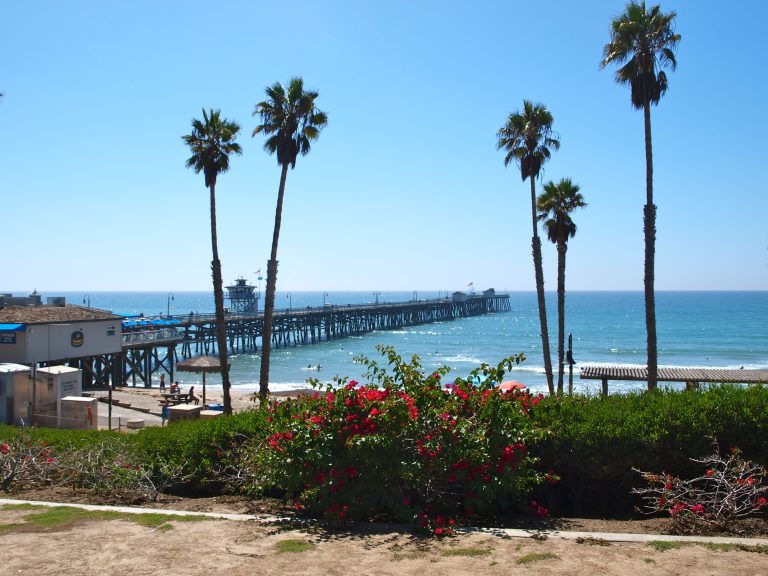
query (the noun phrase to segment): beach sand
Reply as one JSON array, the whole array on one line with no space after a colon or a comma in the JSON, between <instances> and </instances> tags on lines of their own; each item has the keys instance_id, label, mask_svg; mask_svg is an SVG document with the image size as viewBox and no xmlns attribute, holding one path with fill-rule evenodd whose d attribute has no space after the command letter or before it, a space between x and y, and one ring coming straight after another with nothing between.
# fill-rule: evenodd
<instances>
[{"instance_id":1,"label":"beach sand","mask_svg":"<svg viewBox=\"0 0 768 576\"><path fill-rule=\"evenodd\" d=\"M167 391L162 391L158 388L132 387L116 387L112 393L113 402L117 402L124 412L126 408L147 413L160 417L161 411L162 393ZM258 407L258 397L251 391L232 389L231 396L233 411L238 412ZM302 394L313 394L315 390L308 389L273 393L269 397L279 399L294 398ZM223 404L223 391L219 389L206 390L205 404ZM105 390L100 390L92 395L106 400L109 393ZM203 405L202 390L195 386L195 394ZM106 413L106 407L100 408L100 413ZM188 392L188 388L182 387L182 392ZM147 420L147 426L156 422Z\"/></svg>"}]
</instances>

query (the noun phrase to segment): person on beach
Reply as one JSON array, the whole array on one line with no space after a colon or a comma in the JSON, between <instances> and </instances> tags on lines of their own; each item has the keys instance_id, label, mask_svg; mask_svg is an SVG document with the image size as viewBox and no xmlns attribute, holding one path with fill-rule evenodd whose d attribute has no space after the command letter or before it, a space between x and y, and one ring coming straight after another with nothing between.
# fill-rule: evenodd
<instances>
[{"instance_id":1,"label":"person on beach","mask_svg":"<svg viewBox=\"0 0 768 576\"><path fill-rule=\"evenodd\" d=\"M166 389L165 374L161 374L160 381L160 390L163 391Z\"/></svg>"},{"instance_id":2,"label":"person on beach","mask_svg":"<svg viewBox=\"0 0 768 576\"><path fill-rule=\"evenodd\" d=\"M194 393L194 386L191 386L189 390L189 400L194 402L197 406L199 403L199 399Z\"/></svg>"},{"instance_id":3,"label":"person on beach","mask_svg":"<svg viewBox=\"0 0 768 576\"><path fill-rule=\"evenodd\" d=\"M170 403L168 399L165 399L161 412L161 417L162 421L161 425L164 426L170 417Z\"/></svg>"},{"instance_id":4,"label":"person on beach","mask_svg":"<svg viewBox=\"0 0 768 576\"><path fill-rule=\"evenodd\" d=\"M177 381L170 385L170 393L173 394L177 394L181 391L180 390L179 382Z\"/></svg>"}]
</instances>

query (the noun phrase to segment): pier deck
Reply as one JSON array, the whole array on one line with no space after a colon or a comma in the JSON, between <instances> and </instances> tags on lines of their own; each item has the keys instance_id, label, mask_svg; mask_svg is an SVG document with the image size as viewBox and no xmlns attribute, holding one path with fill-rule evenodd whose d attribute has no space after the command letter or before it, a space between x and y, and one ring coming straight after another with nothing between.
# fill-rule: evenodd
<instances>
[{"instance_id":1,"label":"pier deck","mask_svg":"<svg viewBox=\"0 0 768 576\"><path fill-rule=\"evenodd\" d=\"M659 367L657 381L662 382L685 382L688 388L697 388L701 382L722 383L768 384L768 370L720 369L698 368L673 368ZM580 379L597 379L602 381L602 392L608 394L608 380L639 381L647 381L647 366L624 366L620 365L608 366L590 366L586 365L581 368Z\"/></svg>"},{"instance_id":2,"label":"pier deck","mask_svg":"<svg viewBox=\"0 0 768 576\"><path fill-rule=\"evenodd\" d=\"M394 330L406 327L506 311L511 311L508 294L477 294L458 300L451 298L357 305L330 305L275 311L273 319L272 346L277 347L304 345L368 333L379 330ZM175 365L179 357L187 358L197 355L211 355L216 353L217 346L215 314L191 314L164 318L158 327L151 323L124 327L122 353L122 383L127 383L129 379L136 385L138 381L149 387L153 372L159 371L168 373L173 381ZM263 314L228 313L225 318L229 354L257 352L263 332Z\"/></svg>"}]
</instances>

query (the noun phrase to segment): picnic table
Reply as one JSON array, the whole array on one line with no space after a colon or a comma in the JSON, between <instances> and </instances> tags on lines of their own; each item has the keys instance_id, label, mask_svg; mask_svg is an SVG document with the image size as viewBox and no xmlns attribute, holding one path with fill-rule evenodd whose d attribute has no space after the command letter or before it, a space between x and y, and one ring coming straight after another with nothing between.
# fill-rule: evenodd
<instances>
[{"instance_id":1,"label":"picnic table","mask_svg":"<svg viewBox=\"0 0 768 576\"><path fill-rule=\"evenodd\" d=\"M190 397L189 393L160 393L163 398L160 404L164 404L167 399L170 405L177 405L190 402Z\"/></svg>"}]
</instances>

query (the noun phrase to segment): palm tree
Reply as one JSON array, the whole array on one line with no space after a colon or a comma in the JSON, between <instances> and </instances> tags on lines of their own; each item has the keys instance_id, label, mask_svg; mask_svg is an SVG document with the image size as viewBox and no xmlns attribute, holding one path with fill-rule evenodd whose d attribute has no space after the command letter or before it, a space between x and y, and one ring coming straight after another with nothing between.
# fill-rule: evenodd
<instances>
[{"instance_id":1,"label":"palm tree","mask_svg":"<svg viewBox=\"0 0 768 576\"><path fill-rule=\"evenodd\" d=\"M207 113L203 108L203 121L192 119L192 132L182 138L190 148L192 155L186 162L186 167L194 169L196 173L204 172L205 186L210 190L210 212L211 218L212 270L217 332L217 344L221 368L224 405L224 413L232 414L230 387L221 264L218 256L215 189L218 175L228 170L230 154L242 154L241 146L235 142L240 126L235 122L220 118L220 111L211 109Z\"/></svg>"},{"instance_id":2,"label":"palm tree","mask_svg":"<svg viewBox=\"0 0 768 576\"><path fill-rule=\"evenodd\" d=\"M661 68L668 67L673 70L677 67L674 50L681 37L674 33L672 25L677 13L662 14L658 5L646 10L645 2L637 3L633 1L628 4L624 13L611 22L611 40L605 47L601 68L613 63L620 65L615 74L616 83L629 85L631 89L631 103L634 108L643 110L645 134L646 180L646 203L644 207L645 258L644 277L648 366L648 390L655 389L657 384L657 348L654 283L656 216L656 208L653 198L653 168L650 105L657 104L668 88L667 76Z\"/></svg>"},{"instance_id":3,"label":"palm tree","mask_svg":"<svg viewBox=\"0 0 768 576\"><path fill-rule=\"evenodd\" d=\"M504 161L506 167L514 159L520 168L523 181L530 179L531 208L533 232L532 243L532 251L534 263L545 371L550 395L555 394L550 353L544 287L544 282L540 239L538 235L536 206L535 179L539 176L542 166L551 157L551 150L558 150L560 145L559 136L552 130L553 118L551 114L543 104L534 104L528 100L524 100L523 112L516 111L510 114L505 125L497 132L498 148L507 152Z\"/></svg>"},{"instance_id":4,"label":"palm tree","mask_svg":"<svg viewBox=\"0 0 768 576\"><path fill-rule=\"evenodd\" d=\"M568 178L563 178L556 184L551 181L544 185L544 191L537 199L538 220L543 222L549 240L557 246L558 260L558 362L559 369L558 374L557 394L562 395L563 391L564 365L565 305L565 280L566 256L568 239L574 237L577 228L570 215L575 209L585 207L585 203L579 187Z\"/></svg>"},{"instance_id":5,"label":"palm tree","mask_svg":"<svg viewBox=\"0 0 768 576\"><path fill-rule=\"evenodd\" d=\"M262 350L259 397L261 406L266 406L268 391L269 369L272 327L278 263L277 256L284 193L288 167L295 168L298 155L305 155L309 153L312 141L317 139L321 130L327 123L327 115L316 108L315 103L318 93L313 91L305 91L302 78L294 76L285 87L278 82L266 88L267 99L257 104L253 114L260 116L262 123L253 130L253 136L263 132L267 137L264 147L269 154L276 154L281 170L270 259L267 265L267 280L262 338Z\"/></svg>"}]
</instances>

